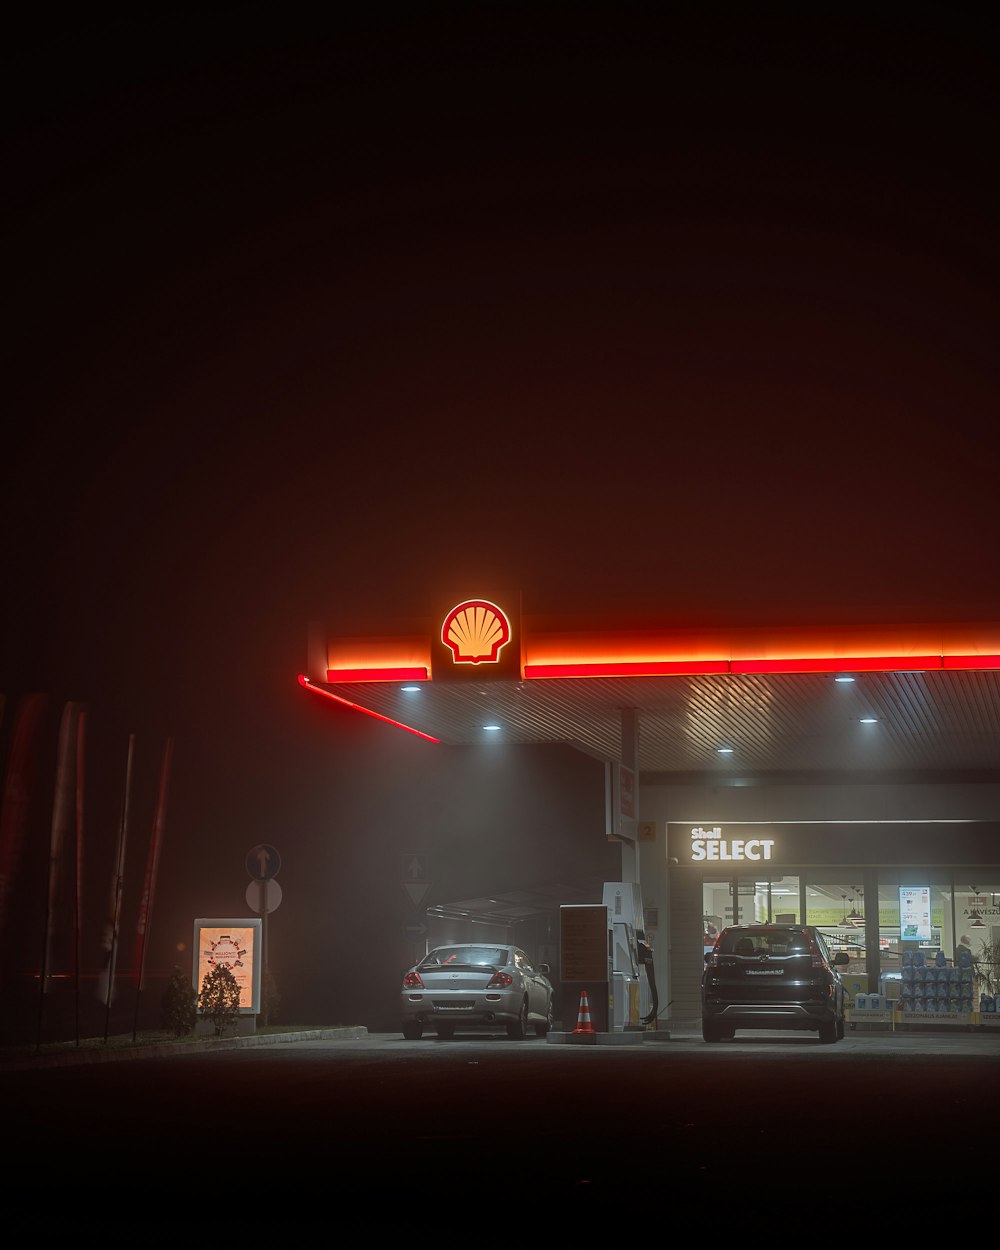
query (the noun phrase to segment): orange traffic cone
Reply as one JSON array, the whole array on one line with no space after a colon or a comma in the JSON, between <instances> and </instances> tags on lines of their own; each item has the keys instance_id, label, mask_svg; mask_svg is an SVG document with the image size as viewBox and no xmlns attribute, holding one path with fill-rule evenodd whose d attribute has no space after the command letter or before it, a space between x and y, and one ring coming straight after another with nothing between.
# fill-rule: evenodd
<instances>
[{"instance_id":1,"label":"orange traffic cone","mask_svg":"<svg viewBox=\"0 0 1000 1250\"><path fill-rule=\"evenodd\" d=\"M578 1015L577 1027L573 1030L573 1034L593 1034L596 1032L591 1023L590 1016L588 994L585 989L581 993Z\"/></svg>"}]
</instances>

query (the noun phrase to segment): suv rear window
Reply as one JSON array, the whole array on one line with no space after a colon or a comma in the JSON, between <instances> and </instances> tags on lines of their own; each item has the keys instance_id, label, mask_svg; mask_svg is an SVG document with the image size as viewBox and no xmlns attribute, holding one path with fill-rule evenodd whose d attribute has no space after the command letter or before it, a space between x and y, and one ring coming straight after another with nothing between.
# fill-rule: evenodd
<instances>
[{"instance_id":1,"label":"suv rear window","mask_svg":"<svg viewBox=\"0 0 1000 1250\"><path fill-rule=\"evenodd\" d=\"M800 929L776 929L771 928L764 930L725 930L720 938L716 953L753 956L764 954L771 956L786 956L792 954L808 954L810 950L809 936Z\"/></svg>"}]
</instances>

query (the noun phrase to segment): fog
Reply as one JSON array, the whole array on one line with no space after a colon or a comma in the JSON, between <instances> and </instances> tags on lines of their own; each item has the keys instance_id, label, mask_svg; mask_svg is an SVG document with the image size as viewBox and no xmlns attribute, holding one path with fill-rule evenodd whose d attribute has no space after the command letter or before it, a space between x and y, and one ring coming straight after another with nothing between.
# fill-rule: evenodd
<instances>
[{"instance_id":1,"label":"fog","mask_svg":"<svg viewBox=\"0 0 1000 1250\"><path fill-rule=\"evenodd\" d=\"M684 625L997 618L997 196L986 155L997 122L991 32L935 14L774 20L682 11L477 7L301 20L251 5L235 14L22 23L13 33L4 146L11 307L0 522L3 547L0 732L8 759L20 699L37 691L49 698L31 821L13 888L24 952L40 949L57 723L67 700L87 707L86 926L92 968L120 816L127 735L138 742L125 926L134 928L164 749L174 750L151 943L151 965L168 971L198 916L245 913L246 852L263 841L280 850L282 901L271 922L272 956L292 1012L378 1020L395 991L408 902L398 877L401 853L428 853L435 895L458 897L577 874L598 884L610 870L597 763L563 748L497 753L429 747L362 718L313 706L294 680L305 664L307 624L420 612L429 586L473 578L521 586L529 611L621 611Z\"/></svg>"}]
</instances>

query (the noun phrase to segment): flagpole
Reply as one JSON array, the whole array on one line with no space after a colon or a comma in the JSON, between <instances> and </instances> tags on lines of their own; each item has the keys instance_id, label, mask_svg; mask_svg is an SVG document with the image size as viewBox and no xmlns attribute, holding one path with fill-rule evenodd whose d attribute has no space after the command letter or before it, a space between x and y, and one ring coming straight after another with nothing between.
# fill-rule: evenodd
<instances>
[{"instance_id":1,"label":"flagpole","mask_svg":"<svg viewBox=\"0 0 1000 1250\"><path fill-rule=\"evenodd\" d=\"M117 846L115 871L112 883L109 920L105 930L105 944L108 951L104 1041L108 1042L111 1004L113 997L122 910L125 854L131 802L131 791L135 741L135 734L129 734L126 767Z\"/></svg>"},{"instance_id":2,"label":"flagpole","mask_svg":"<svg viewBox=\"0 0 1000 1250\"><path fill-rule=\"evenodd\" d=\"M53 915L56 901L62 848L70 803L70 779L71 737L75 713L74 704L65 703L60 726L57 766L50 837L49 866L42 965L40 975L36 1049L40 1048L45 996L47 992L51 957Z\"/></svg>"},{"instance_id":3,"label":"flagpole","mask_svg":"<svg viewBox=\"0 0 1000 1250\"><path fill-rule=\"evenodd\" d=\"M77 722L76 759L76 840L75 873L75 1005L76 1045L80 1046L80 958L82 915L82 874L84 829L84 770L86 710L80 709Z\"/></svg>"},{"instance_id":4,"label":"flagpole","mask_svg":"<svg viewBox=\"0 0 1000 1250\"><path fill-rule=\"evenodd\" d=\"M161 772L159 796L150 847L143 900L140 911L138 934L139 938L139 963L133 1024L133 1043L137 1038L140 997L144 987L146 947L152 912L165 817L168 785L173 744L172 739L168 739L165 747Z\"/></svg>"}]
</instances>

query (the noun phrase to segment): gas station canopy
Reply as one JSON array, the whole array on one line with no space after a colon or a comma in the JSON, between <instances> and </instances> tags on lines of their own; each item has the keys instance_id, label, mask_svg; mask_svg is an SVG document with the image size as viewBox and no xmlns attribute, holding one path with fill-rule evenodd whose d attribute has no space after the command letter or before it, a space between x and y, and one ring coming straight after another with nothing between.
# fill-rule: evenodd
<instances>
[{"instance_id":1,"label":"gas station canopy","mask_svg":"<svg viewBox=\"0 0 1000 1250\"><path fill-rule=\"evenodd\" d=\"M1000 772L1000 622L985 623L694 631L615 627L589 628L582 623L522 620L517 599L457 598L412 633L333 635L311 641L309 671L298 678L305 689L435 743L450 745L566 743L609 762L622 759L622 714L631 711L638 720L639 776L731 780L745 775L782 774L935 778Z\"/></svg>"}]
</instances>

